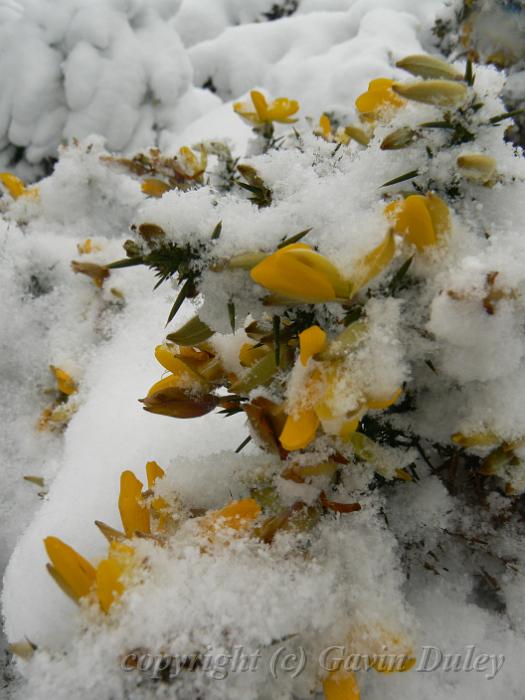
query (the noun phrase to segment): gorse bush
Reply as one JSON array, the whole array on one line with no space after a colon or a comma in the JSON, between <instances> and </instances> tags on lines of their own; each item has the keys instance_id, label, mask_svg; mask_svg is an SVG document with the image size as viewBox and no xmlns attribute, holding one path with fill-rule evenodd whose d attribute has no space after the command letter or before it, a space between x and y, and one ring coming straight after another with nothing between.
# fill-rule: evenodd
<instances>
[{"instance_id":1,"label":"gorse bush","mask_svg":"<svg viewBox=\"0 0 525 700\"><path fill-rule=\"evenodd\" d=\"M515 539L522 528L525 483L524 336L525 249L521 230L524 184L523 156L502 138L510 116L500 102L501 81L495 69L413 54L398 62L407 80L374 79L356 101L356 123L331 113L308 120L292 96L271 99L256 90L232 109L254 129L247 156L236 160L226 142L202 142L168 156L154 149L131 158L101 155L104 167L140 182L143 197L123 259L94 262L91 240L83 243L73 270L92 278L99 291L117 275L134 275L139 266L150 268L160 284L174 282L177 294L165 317L173 327L153 350L160 367L140 401L146 412L176 419L195 419L214 412L247 418L236 451L185 467L232 494L220 504L187 500L178 467L146 463L146 484L129 469L122 472L118 502L121 524L96 522L108 542L107 557L92 563L52 533L45 540L50 573L65 593L80 604L82 624L74 645L63 657L21 644L14 650L31 656L44 690L60 676L69 693L86 684L85 656L106 657L97 682L112 684L112 697L168 696L173 689L188 697L267 697L307 697L322 689L327 700L358 698L363 677L345 663L322 669L316 661L325 647L342 644L349 654L367 654L375 674L385 671L380 655L401 659L395 670L409 673L416 663L419 621L402 589L410 577L416 587L425 575L470 577L481 569L493 586L476 590L476 606L490 610L516 575L516 562L501 538ZM254 674L232 674L220 688L202 668L209 647L229 654L237 646L270 660L279 644L306 651L303 673L274 678L262 667ZM202 665L175 675L111 674L111 662L137 652L193 654ZM64 369L52 367L57 385L55 402L41 418L41 428L64 424L73 416L77 382ZM41 206L39 191L4 173L1 180L20 211Z\"/></svg>"}]
</instances>

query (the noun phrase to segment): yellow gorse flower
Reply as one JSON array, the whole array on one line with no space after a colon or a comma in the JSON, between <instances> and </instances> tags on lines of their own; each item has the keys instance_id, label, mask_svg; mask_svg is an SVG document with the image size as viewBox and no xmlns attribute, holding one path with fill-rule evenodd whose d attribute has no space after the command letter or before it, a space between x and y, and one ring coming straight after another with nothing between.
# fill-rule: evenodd
<instances>
[{"instance_id":1,"label":"yellow gorse flower","mask_svg":"<svg viewBox=\"0 0 525 700\"><path fill-rule=\"evenodd\" d=\"M100 562L97 567L96 572L95 588L99 604L102 610L107 613L112 605L122 594L125 588L121 577L131 568L134 549L130 546L116 540L114 540L110 543L108 557Z\"/></svg>"},{"instance_id":2,"label":"yellow gorse flower","mask_svg":"<svg viewBox=\"0 0 525 700\"><path fill-rule=\"evenodd\" d=\"M392 202L385 207L385 215L392 220L394 232L404 237L407 242L415 245L419 251L429 246L434 245L450 231L450 215L447 205L440 197L431 192L426 195L411 195L405 199Z\"/></svg>"},{"instance_id":3,"label":"yellow gorse flower","mask_svg":"<svg viewBox=\"0 0 525 700\"><path fill-rule=\"evenodd\" d=\"M77 249L80 255L90 254L99 251L103 249L99 244L93 243L92 238L87 238L81 243L77 244Z\"/></svg>"},{"instance_id":4,"label":"yellow gorse flower","mask_svg":"<svg viewBox=\"0 0 525 700\"><path fill-rule=\"evenodd\" d=\"M303 366L306 366L310 358L326 349L327 341L327 337L326 332L322 330L319 326L315 325L303 331L299 334L300 352L300 359Z\"/></svg>"},{"instance_id":5,"label":"yellow gorse flower","mask_svg":"<svg viewBox=\"0 0 525 700\"><path fill-rule=\"evenodd\" d=\"M96 571L94 567L71 547L57 537L49 536L44 541L46 551L51 562L50 570L54 577L58 576L69 590L71 597L77 601L89 593L96 579Z\"/></svg>"},{"instance_id":6,"label":"yellow gorse flower","mask_svg":"<svg viewBox=\"0 0 525 700\"><path fill-rule=\"evenodd\" d=\"M69 396L77 392L78 388L76 383L72 377L64 370L58 367L50 365L50 369L53 373L55 377L57 388L60 392L68 396Z\"/></svg>"},{"instance_id":7,"label":"yellow gorse flower","mask_svg":"<svg viewBox=\"0 0 525 700\"><path fill-rule=\"evenodd\" d=\"M171 185L157 178L148 178L142 181L141 188L143 193L151 197L161 198L165 193L173 189Z\"/></svg>"},{"instance_id":8,"label":"yellow gorse flower","mask_svg":"<svg viewBox=\"0 0 525 700\"><path fill-rule=\"evenodd\" d=\"M325 141L340 143L345 145L352 139L345 131L344 128L338 128L334 133L331 122L329 118L325 113L320 118L318 127L314 131L315 134L321 136Z\"/></svg>"},{"instance_id":9,"label":"yellow gorse flower","mask_svg":"<svg viewBox=\"0 0 525 700\"><path fill-rule=\"evenodd\" d=\"M378 78L373 80L369 83L367 91L363 93L356 99L355 104L357 111L365 118L370 118L374 119L381 116L390 110L402 107L406 102L391 89L396 81L385 78Z\"/></svg>"},{"instance_id":10,"label":"yellow gorse flower","mask_svg":"<svg viewBox=\"0 0 525 700\"><path fill-rule=\"evenodd\" d=\"M145 411L180 418L190 418L203 415L214 409L219 402L219 398L210 391L223 380L224 371L221 360L206 342L194 347L182 347L162 345L157 346L155 353L157 359L170 373L151 387L146 397L142 401Z\"/></svg>"},{"instance_id":11,"label":"yellow gorse flower","mask_svg":"<svg viewBox=\"0 0 525 700\"><path fill-rule=\"evenodd\" d=\"M185 146L179 149L179 153L176 159L175 170L186 179L197 179L201 177L205 171L207 166L207 152L202 144L199 148L198 156L191 148Z\"/></svg>"},{"instance_id":12,"label":"yellow gorse flower","mask_svg":"<svg viewBox=\"0 0 525 700\"><path fill-rule=\"evenodd\" d=\"M162 379L150 388L148 395L152 395L160 390L172 387L199 390L205 389L208 385L207 380L196 371L189 363L184 361L183 356L174 352L165 345L158 345L155 350L155 357L160 364L172 374ZM204 358L209 359L208 354Z\"/></svg>"},{"instance_id":13,"label":"yellow gorse flower","mask_svg":"<svg viewBox=\"0 0 525 700\"><path fill-rule=\"evenodd\" d=\"M251 270L251 276L254 281L272 292L285 298L305 303L317 303L333 301L337 298L347 298L349 294L349 287L335 266L326 258L318 253L308 244L296 243L285 246L264 259Z\"/></svg>"},{"instance_id":14,"label":"yellow gorse flower","mask_svg":"<svg viewBox=\"0 0 525 700\"><path fill-rule=\"evenodd\" d=\"M317 252L309 245L301 243L290 244L269 255L251 269L251 276L254 281L274 293L279 298L306 303L319 303L335 301L346 301L385 269L395 255L395 240L392 232L388 232L381 243L360 259L355 262L349 277L344 277L330 260Z\"/></svg>"},{"instance_id":15,"label":"yellow gorse flower","mask_svg":"<svg viewBox=\"0 0 525 700\"><path fill-rule=\"evenodd\" d=\"M121 474L120 488L120 492L118 504L120 515L125 532L128 537L132 537L136 532L150 533L150 513L143 501L142 494L143 484L131 471L127 470Z\"/></svg>"},{"instance_id":16,"label":"yellow gorse flower","mask_svg":"<svg viewBox=\"0 0 525 700\"><path fill-rule=\"evenodd\" d=\"M313 408L302 410L295 415L292 414L288 415L282 432L279 437L280 442L286 451L294 451L302 449L306 447L315 439L320 422L319 417Z\"/></svg>"},{"instance_id":17,"label":"yellow gorse flower","mask_svg":"<svg viewBox=\"0 0 525 700\"><path fill-rule=\"evenodd\" d=\"M319 120L319 126L315 129L314 134L321 136L327 141L334 141L334 134L332 130L331 122L329 118L326 114L322 114Z\"/></svg>"},{"instance_id":18,"label":"yellow gorse flower","mask_svg":"<svg viewBox=\"0 0 525 700\"><path fill-rule=\"evenodd\" d=\"M15 175L7 172L0 173L0 181L7 190L12 198L16 200L20 197L31 197L35 199L39 199L39 189L36 187L27 188L23 181Z\"/></svg>"},{"instance_id":19,"label":"yellow gorse flower","mask_svg":"<svg viewBox=\"0 0 525 700\"><path fill-rule=\"evenodd\" d=\"M94 591L102 610L107 613L113 603L124 592L124 586L121 580L122 575L130 568L134 552L133 548L116 540L110 543L108 557L99 562L96 568L71 547L58 538L50 536L44 540L45 548L51 562L48 568L54 579L67 594L76 602Z\"/></svg>"},{"instance_id":20,"label":"yellow gorse flower","mask_svg":"<svg viewBox=\"0 0 525 700\"><path fill-rule=\"evenodd\" d=\"M260 92L253 89L250 93L252 104L244 102L236 102L233 106L234 111L246 121L255 126L261 126L275 122L287 124L296 122L298 120L291 117L300 109L299 103L295 100L291 100L283 97L277 98L270 103L268 103L264 95Z\"/></svg>"},{"instance_id":21,"label":"yellow gorse flower","mask_svg":"<svg viewBox=\"0 0 525 700\"><path fill-rule=\"evenodd\" d=\"M325 700L360 700L360 693L355 673L349 671L347 672L342 669L338 669L330 672L323 682L323 690Z\"/></svg>"},{"instance_id":22,"label":"yellow gorse flower","mask_svg":"<svg viewBox=\"0 0 525 700\"><path fill-rule=\"evenodd\" d=\"M121 476L120 491L118 505L125 534L97 521L98 526L109 541L107 556L95 567L75 550L57 537L49 536L44 541L45 548L51 563L47 567L53 578L63 591L77 603L84 597L92 595L97 601L102 611L106 613L125 590L124 576L138 564L134 559L135 549L124 540L134 538L136 533L147 534L151 532L150 515L156 517L157 528L162 530L170 516L168 502L161 497L152 498L151 490L158 480L165 476L164 470L153 460L146 464L148 491L143 493L143 485L131 471L124 471ZM261 506L251 497L230 502L220 509L211 511L198 518L200 526L207 534L226 529L241 533L249 533L254 522L261 513ZM162 543L162 539L157 538L158 542Z\"/></svg>"},{"instance_id":23,"label":"yellow gorse flower","mask_svg":"<svg viewBox=\"0 0 525 700\"><path fill-rule=\"evenodd\" d=\"M351 125L344 127L339 127L334 133L329 117L324 114L320 117L319 125L314 131L315 134L320 136L327 141L347 145L352 139L365 146L370 142L370 135L359 127Z\"/></svg>"},{"instance_id":24,"label":"yellow gorse flower","mask_svg":"<svg viewBox=\"0 0 525 700\"><path fill-rule=\"evenodd\" d=\"M58 429L64 427L77 409L76 402L66 400L78 391L78 386L74 379L64 370L51 364L49 368L55 377L57 396L51 405L44 409L39 418L37 425L39 431Z\"/></svg>"},{"instance_id":25,"label":"yellow gorse flower","mask_svg":"<svg viewBox=\"0 0 525 700\"><path fill-rule=\"evenodd\" d=\"M278 439L286 451L302 450L314 440L320 425L326 434L336 435L344 440L349 440L358 427L361 419L368 410L383 410L395 403L401 394L401 388L389 396L369 394L364 395L361 402L352 413L342 413L337 408L339 391L343 388L347 372L343 365L342 358L331 356L326 341L326 334L318 326L313 326L299 334L300 352L300 362L304 367L315 354L320 355L305 382L305 401L298 406L292 405L288 407L286 420ZM346 347L357 341L362 333L350 327L333 344ZM362 324L363 329L367 328Z\"/></svg>"},{"instance_id":26,"label":"yellow gorse flower","mask_svg":"<svg viewBox=\"0 0 525 700\"><path fill-rule=\"evenodd\" d=\"M104 282L110 275L110 270L105 266L90 262L72 261L71 266L72 270L77 274L83 274L91 278L97 288L102 289Z\"/></svg>"},{"instance_id":27,"label":"yellow gorse flower","mask_svg":"<svg viewBox=\"0 0 525 700\"><path fill-rule=\"evenodd\" d=\"M167 192L179 187L186 188L190 180L202 184L202 177L206 170L208 158L207 149L201 144L199 148L198 153L186 146L179 149L177 156L161 160L156 171L167 180L157 177L150 177L143 180L141 186L142 192L151 197L161 198Z\"/></svg>"},{"instance_id":28,"label":"yellow gorse flower","mask_svg":"<svg viewBox=\"0 0 525 700\"><path fill-rule=\"evenodd\" d=\"M261 506L252 498L246 498L229 503L221 509L209 512L201 521L204 527L213 529L222 528L229 528L241 532L245 530L249 527L251 522L257 519L261 513Z\"/></svg>"},{"instance_id":29,"label":"yellow gorse flower","mask_svg":"<svg viewBox=\"0 0 525 700\"><path fill-rule=\"evenodd\" d=\"M133 567L134 548L122 541L125 537L132 538L137 532L150 534L150 510L157 517L158 526L161 530L165 522L164 511L167 507L167 502L161 497L154 498L148 505L142 492L143 485L131 471L124 471L121 475L118 505L125 534L99 523L101 530L110 541L107 557L99 562L96 568L71 547L57 537L48 537L43 541L51 563L47 568L55 580L70 597L77 602L82 598L94 592L102 610L108 612L113 602L124 592L123 575ZM164 476L164 472L155 461L149 461L146 466L148 489L154 488L156 480Z\"/></svg>"}]
</instances>

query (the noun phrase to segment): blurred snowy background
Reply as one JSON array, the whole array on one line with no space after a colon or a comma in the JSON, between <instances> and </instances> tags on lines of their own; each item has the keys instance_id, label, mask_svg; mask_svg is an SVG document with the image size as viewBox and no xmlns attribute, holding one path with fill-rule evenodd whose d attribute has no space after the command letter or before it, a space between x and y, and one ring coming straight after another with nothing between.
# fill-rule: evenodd
<instances>
[{"instance_id":1,"label":"blurred snowy background","mask_svg":"<svg viewBox=\"0 0 525 700\"><path fill-rule=\"evenodd\" d=\"M93 134L105 136L108 150L132 152L157 143L164 151L185 140L184 130L201 117L207 117L208 127L221 136L221 106L257 85L274 94L293 94L311 114L352 104L361 87L383 67L391 53L418 48L420 39L429 43L434 15L443 6L443 0L427 0L415 3L408 0L271 0L21 0L0 1L0 162L2 169L18 164L17 173L23 176L36 172L31 166L41 163L43 173L55 156L60 142ZM191 133L200 134L199 125Z\"/></svg>"}]
</instances>

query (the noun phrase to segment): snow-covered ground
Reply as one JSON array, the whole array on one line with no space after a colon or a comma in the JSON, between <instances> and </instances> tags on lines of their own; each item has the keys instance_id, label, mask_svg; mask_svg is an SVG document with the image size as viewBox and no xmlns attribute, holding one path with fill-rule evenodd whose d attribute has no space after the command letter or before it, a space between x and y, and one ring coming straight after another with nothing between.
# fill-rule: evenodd
<instances>
[{"instance_id":1,"label":"snow-covered ground","mask_svg":"<svg viewBox=\"0 0 525 700\"><path fill-rule=\"evenodd\" d=\"M203 541L190 517L164 549L147 539L133 542L149 573L138 577L108 617L86 604L76 608L49 576L43 538L57 535L93 563L106 555L107 543L93 524L94 519L119 528L119 475L128 468L145 481L144 464L153 459L167 472L157 495L200 509L219 509L231 499L247 498L254 483L273 483L283 504L314 503L326 482L298 483L276 476L275 459L251 444L234 454L248 432L243 412L227 418L215 412L188 421L146 413L137 401L162 374L153 352L167 334L195 315L195 305L187 300L166 330L165 321L177 292L168 282L154 290L154 273L142 266L113 270L101 287L71 269L71 260L102 265L121 258L131 227L154 222L173 242L206 245L218 221L223 223L212 259L228 260L237 253L272 250L288 236L311 227L307 241L342 270L350 270L388 233L381 184L414 169L439 192L456 183L457 159L475 149L468 141L445 150L440 131L429 136L432 158L418 144L398 151L381 150L380 143L393 130L440 119L437 107L413 102L376 129L367 149L354 142L340 147L313 133L323 112L342 124L358 122L354 102L376 76L406 81L409 76L394 64L406 55L435 51L432 28L436 15L447 11L444 0L305 0L283 4L291 14L270 21L276 2L267 0L0 0L0 143L2 166L28 179L39 178L66 138L53 174L37 183L39 194L0 199L1 361L0 449L2 470L0 567L7 566L2 600L6 636L12 644L28 639L39 649L29 662L18 660L10 690L16 699L196 697L239 699L309 697L320 690L319 647L347 643L369 654L388 650L420 657L425 644L449 653L505 656L499 671L461 671L357 673L362 700L522 698L521 660L525 653L522 506L499 486L475 502L473 481L450 484L438 468L453 470L453 458L438 451L453 433L495 435L517 455L504 480L523 492L525 357L524 337L525 249L522 237L525 195L523 157L501 139L506 125L482 126L501 111L502 76L493 68L477 68L474 88L481 102L475 151L495 157L498 171L492 183L464 182L448 202L452 224L446 247L413 257L414 288L398 298L363 298L371 335L355 362L355 376L390 396L397 386L417 387L417 412L394 414L393 427L425 439L432 468L416 443L390 450L383 471L359 463L343 472L334 500L360 500L361 512L325 516L316 526L315 538L283 532L269 548L243 536L228 543ZM217 158L209 156L210 184L148 198L136 176L106 159L110 151L131 154L157 144L164 154L176 154L180 147L221 140L253 167L272 191L272 206L257 208L242 190L220 191ZM200 317L221 335L213 338L228 372L238 372L245 316L260 317L265 310L245 271L207 269L205 257L200 282ZM137 649L191 653L208 645L216 654L240 643L251 653L262 647L263 661L255 673L232 673L225 681L187 672L172 686L119 670L119 656ZM231 106L253 89L299 101L298 140L287 124L276 127L285 144L267 153ZM65 404L71 415L63 432L35 429L56 393L50 365L65 370L79 386ZM277 645L304 650L309 662L302 674L267 674ZM290 402L306 374L298 362L288 388ZM395 471L414 463L419 478L391 480ZM237 330L232 340L227 305L235 297ZM327 308L318 316L334 334L335 318ZM412 252L398 241L394 267ZM326 455L328 437L322 436L313 458ZM405 181L387 194L412 190ZM388 270L372 289L391 281Z\"/></svg>"}]
</instances>

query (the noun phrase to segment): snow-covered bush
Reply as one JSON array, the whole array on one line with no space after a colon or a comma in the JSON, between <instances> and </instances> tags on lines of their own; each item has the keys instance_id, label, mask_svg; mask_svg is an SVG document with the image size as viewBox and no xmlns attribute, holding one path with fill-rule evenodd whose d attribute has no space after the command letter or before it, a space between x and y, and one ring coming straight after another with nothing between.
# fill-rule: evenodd
<instances>
[{"instance_id":1,"label":"snow-covered bush","mask_svg":"<svg viewBox=\"0 0 525 700\"><path fill-rule=\"evenodd\" d=\"M442 50L449 54L467 53L477 62L489 63L509 72L502 96L509 109L515 112L514 119L516 124L508 127L508 137L521 146L525 145L525 117L523 113L525 102L525 15L523 2L519 0L455 0L442 11L436 22L434 30Z\"/></svg>"},{"instance_id":2,"label":"snow-covered bush","mask_svg":"<svg viewBox=\"0 0 525 700\"><path fill-rule=\"evenodd\" d=\"M502 139L509 116L500 99L502 79L495 69L412 54L396 64L404 80L375 78L356 101L356 114L323 114L318 121L304 119L295 97L272 99L255 89L233 110L254 129L246 157L236 160L226 142L205 142L165 155L154 149L126 159L103 152L98 144L78 144L64 151L55 173L31 189L4 173L3 183L11 199L3 215L15 229L56 216L69 185L77 216L89 207L85 192L96 188L103 221L122 237L124 208L131 210L133 237L124 243L126 256L113 262L115 249L97 251L92 240L82 242L73 267L99 304L114 298L128 305L109 311L126 315L102 362L79 369L55 362L53 402L40 419L44 429L69 421L66 449L83 468L76 492L66 473L60 473L41 519L26 533L31 545L14 552L4 594L8 634L24 664L26 698L101 697L305 698L323 690L326 699L392 697L489 698L497 685L508 698L520 696L519 665L510 665L525 650L519 571L524 562L521 494L525 491L524 337L525 250L521 234L525 175L522 154ZM417 674L418 649L424 641L447 648L479 642L507 656L508 667L488 684L484 677ZM367 657L370 674L318 663L323 650L335 644ZM74 550L62 540L63 521L82 497L85 517L95 519L108 547L87 520L73 529ZM42 561L44 538L51 578L41 580L47 604L27 604L35 585L28 568ZM236 648L259 664L220 679L217 657L231 658ZM153 354L167 374L158 380L145 350L165 319L174 326ZM116 453L122 461L118 504L105 476ZM293 654L305 661L298 674L276 671L274 659ZM144 381L143 414L129 389L129 368ZM221 453L199 458L200 440L221 444ZM172 278L179 285L169 307L159 295ZM149 298L145 267L158 276L158 292ZM383 674L385 653L404 674ZM131 445L143 426L150 431L136 454ZM68 176L68 165L81 162L82 181ZM156 429L164 421L174 421L174 439ZM65 593L80 605L67 610ZM237 441L224 451L224 434ZM79 445L97 444L79 457ZM83 416L72 412L83 401Z\"/></svg>"},{"instance_id":3,"label":"snow-covered bush","mask_svg":"<svg viewBox=\"0 0 525 700\"><path fill-rule=\"evenodd\" d=\"M159 130L171 128L196 99L192 86L192 68L177 33L167 21L179 8L180 0L69 0L62 2L35 0L4 0L0 5L0 148L4 164L23 158L31 164L56 157L57 147L62 141L97 133L106 137L109 149L128 151L155 144ZM190 119L198 115L198 106L193 105L193 114L188 115Z\"/></svg>"}]
</instances>

